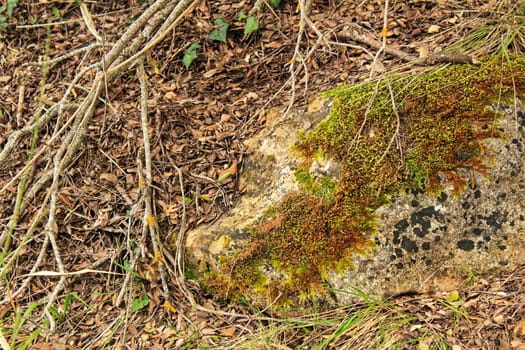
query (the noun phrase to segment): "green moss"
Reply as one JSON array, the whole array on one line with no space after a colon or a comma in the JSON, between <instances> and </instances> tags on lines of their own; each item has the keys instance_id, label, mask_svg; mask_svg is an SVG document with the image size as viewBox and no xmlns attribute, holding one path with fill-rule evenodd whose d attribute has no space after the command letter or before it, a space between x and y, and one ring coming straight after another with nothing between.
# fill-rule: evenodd
<instances>
[{"instance_id":1,"label":"green moss","mask_svg":"<svg viewBox=\"0 0 525 350\"><path fill-rule=\"evenodd\" d=\"M271 301L279 294L283 298L300 295L305 296L323 291L322 285L330 270L341 272L351 267L354 254L366 254L373 245L373 236L378 228L374 209L389 204L390 197L406 190L422 189L434 194L441 192L440 178L448 181L456 194L461 193L469 181L458 174L459 168L485 173L489 165L484 162L485 150L481 143L482 139L505 136L497 129L497 116L486 105L525 93L525 57L485 59L480 66L468 65L454 65L435 72L411 76L390 77L380 83L355 86L342 86L326 92L326 97L334 98L331 115L319 124L317 128L308 134L303 134L294 149L303 161L295 174L302 187L302 191L288 194L280 203L268 209L260 224L251 229L251 244L226 260L220 272L210 281L211 285L222 286L211 290L219 294L225 290L242 295L257 289ZM312 162L320 158L333 160L341 164L341 172L337 181L327 177L317 178L309 173ZM268 266L281 272L281 278L265 279L263 271Z\"/></svg>"}]
</instances>

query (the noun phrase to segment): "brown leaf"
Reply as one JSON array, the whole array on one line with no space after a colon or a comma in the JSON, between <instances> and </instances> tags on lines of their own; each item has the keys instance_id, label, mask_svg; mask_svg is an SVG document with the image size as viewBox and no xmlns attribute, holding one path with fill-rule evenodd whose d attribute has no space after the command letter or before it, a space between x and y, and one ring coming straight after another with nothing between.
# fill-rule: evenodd
<instances>
[{"instance_id":1,"label":"brown leaf","mask_svg":"<svg viewBox=\"0 0 525 350\"><path fill-rule=\"evenodd\" d=\"M103 173L99 176L100 180L105 181L111 183L116 183L118 180L117 176L111 173Z\"/></svg>"},{"instance_id":2,"label":"brown leaf","mask_svg":"<svg viewBox=\"0 0 525 350\"><path fill-rule=\"evenodd\" d=\"M233 337L234 336L236 331L236 327L232 326L221 330L220 332L222 336L231 337Z\"/></svg>"}]
</instances>

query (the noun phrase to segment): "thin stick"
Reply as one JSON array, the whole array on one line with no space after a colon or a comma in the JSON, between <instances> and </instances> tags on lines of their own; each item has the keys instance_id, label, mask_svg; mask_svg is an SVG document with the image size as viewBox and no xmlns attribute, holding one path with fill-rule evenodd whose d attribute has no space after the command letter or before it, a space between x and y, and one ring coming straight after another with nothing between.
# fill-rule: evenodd
<instances>
[{"instance_id":1,"label":"thin stick","mask_svg":"<svg viewBox=\"0 0 525 350\"><path fill-rule=\"evenodd\" d=\"M376 166L380 164L383 160L389 151L392 144L393 144L394 140L399 138L400 123L400 117L398 112L397 109L393 92L390 81L387 80L387 84L389 91L391 99L392 106L392 110L396 118L396 129L389 142L384 152L380 158L376 163ZM402 155L402 151L400 148L399 150ZM399 141L398 144L399 146Z\"/></svg>"},{"instance_id":2,"label":"thin stick","mask_svg":"<svg viewBox=\"0 0 525 350\"><path fill-rule=\"evenodd\" d=\"M145 166L145 174L146 180L144 196L145 205L144 220L143 225L147 225L154 250L154 258L157 262L164 294L164 300L169 301L169 289L167 284L166 273L164 267L165 262L160 247L160 239L158 233L158 228L156 216L154 215L153 208L152 173L152 165L150 144L148 128L148 118L147 99L148 95L147 88L146 76L142 59L140 59L137 66L137 74L140 82L141 102L141 124L142 128Z\"/></svg>"},{"instance_id":3,"label":"thin stick","mask_svg":"<svg viewBox=\"0 0 525 350\"><path fill-rule=\"evenodd\" d=\"M25 85L21 85L19 91L19 97L17 107L16 116L16 120L17 126L21 124L22 114L23 114L24 106L25 89L26 89Z\"/></svg>"}]
</instances>

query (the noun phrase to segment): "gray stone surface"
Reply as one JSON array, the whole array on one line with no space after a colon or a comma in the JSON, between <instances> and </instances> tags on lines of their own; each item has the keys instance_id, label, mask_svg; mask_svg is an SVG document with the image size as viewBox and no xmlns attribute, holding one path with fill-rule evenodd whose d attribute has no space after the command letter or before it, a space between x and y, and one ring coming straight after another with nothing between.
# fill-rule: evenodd
<instances>
[{"instance_id":1,"label":"gray stone surface","mask_svg":"<svg viewBox=\"0 0 525 350\"><path fill-rule=\"evenodd\" d=\"M394 199L392 205L377 209L379 233L374 237L378 247L365 256L356 256L354 260L356 268L342 274L330 273L329 284L335 288L348 291L357 288L383 295L391 295L410 292L437 292L457 288L471 272L478 276L509 271L525 260L525 175L524 170L525 124L524 105L520 103L506 109L499 125L508 139L491 139L484 141L488 151L485 157L492 165L488 172L488 177L468 169L461 169L462 176L471 180L470 187L456 199L447 184L438 198L421 193L404 193ZM278 202L285 194L298 188L293 173L298 161L289 148L297 141L297 131L313 127L329 113L330 101L319 98L305 110L299 110L284 118L278 119L258 136L246 144L251 153L242 176L245 192L239 204L230 212L212 225L200 227L189 233L187 243L188 258L194 266L216 266L217 258L242 245L246 237L245 227L254 223L268 205ZM355 297L343 292L334 294L340 303L351 303ZM323 171L327 164L319 164L310 171ZM331 164L328 170L337 172L337 165Z\"/></svg>"},{"instance_id":2,"label":"gray stone surface","mask_svg":"<svg viewBox=\"0 0 525 350\"><path fill-rule=\"evenodd\" d=\"M473 183L457 198L453 198L451 189L446 187L440 197L432 197L422 193L406 193L395 199L392 205L377 210L380 220L379 234L375 237L378 247L369 258L356 257L356 270L347 271L341 276L332 273L329 280L335 288L345 289L355 286L388 295L412 292L434 292L456 289L468 276L470 271L477 275L484 275L509 271L525 261L525 176L524 172L525 118L523 105L519 103L519 110L506 108L500 126L508 139L489 139L484 142L489 150L486 161L492 163L488 178L477 172L462 169L462 175ZM337 295L342 302L353 300L349 294L341 293Z\"/></svg>"}]
</instances>

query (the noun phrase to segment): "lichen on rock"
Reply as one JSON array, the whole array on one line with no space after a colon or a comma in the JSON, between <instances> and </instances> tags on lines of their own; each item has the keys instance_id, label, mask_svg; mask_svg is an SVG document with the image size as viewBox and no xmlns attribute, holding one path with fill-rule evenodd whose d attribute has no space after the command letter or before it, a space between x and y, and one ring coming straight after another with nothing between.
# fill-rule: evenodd
<instances>
[{"instance_id":1,"label":"lichen on rock","mask_svg":"<svg viewBox=\"0 0 525 350\"><path fill-rule=\"evenodd\" d=\"M265 163L258 154L248 161L250 179L247 183L248 195L241 212L247 212L251 199L254 211L243 217L238 210L230 216L237 227L226 219L214 228L207 227L208 240L214 241L227 234L235 243L223 251L218 264L200 251L198 260L207 262L208 288L219 296L242 295L251 300L292 300L299 296L323 293L327 284L344 290L357 285L367 286L383 294L400 293L417 289L428 276L461 275L460 269L441 270L448 262L456 265L466 263L460 257L473 261L470 267L481 271L491 256L498 260L497 266L510 266L518 259L522 238L515 229L523 226L523 189L502 189L501 185L523 184L522 157L523 128L516 109L525 91L525 58L500 56L484 59L481 65L455 65L432 72L388 77L377 83L339 87L325 93L321 110L330 109L330 114L310 131L299 133L298 114L281 121L261 139L256 140L258 153L264 150L263 144L273 143L273 162ZM283 178L289 185L269 202L271 187L281 188ZM489 106L512 105L514 114ZM195 248L197 234L193 234L189 246ZM306 115L318 120L320 115L318 111ZM426 287L435 288L439 281L435 280ZM486 211L474 210L473 206L483 206ZM287 142L286 150L276 139ZM474 253L482 258L472 259ZM501 198L492 198L497 192Z\"/></svg>"}]
</instances>

